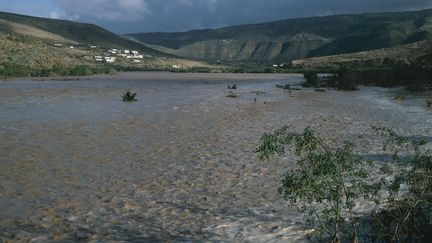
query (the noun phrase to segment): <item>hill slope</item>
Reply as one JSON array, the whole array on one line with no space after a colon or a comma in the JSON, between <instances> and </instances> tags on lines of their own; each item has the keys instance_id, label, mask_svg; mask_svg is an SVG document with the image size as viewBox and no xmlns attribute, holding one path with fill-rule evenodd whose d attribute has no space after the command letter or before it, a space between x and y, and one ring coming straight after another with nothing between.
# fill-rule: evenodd
<instances>
[{"instance_id":1,"label":"hill slope","mask_svg":"<svg viewBox=\"0 0 432 243\"><path fill-rule=\"evenodd\" d=\"M262 62L285 61L307 57L322 56L356 52L391 47L402 44L425 40L432 39L432 9L419 11L388 13L382 13L347 15L292 19L259 24L235 26L217 29L197 30L187 32L169 33L145 33L129 34L128 36L146 44L151 44L153 48L157 48L176 55L212 61L218 60L231 61L245 61Z\"/></svg>"},{"instance_id":2,"label":"hill slope","mask_svg":"<svg viewBox=\"0 0 432 243\"><path fill-rule=\"evenodd\" d=\"M0 76L55 75L70 75L70 70L80 70L84 74L89 73L85 70L97 70L102 71L114 67L121 70L163 70L197 68L217 68L202 62L194 61L177 58L154 50L134 41L126 39L94 25L60 20L46 19L0 12ZM107 50L110 48L138 50L141 55L136 56L129 56L125 54ZM108 63L108 59L115 59ZM89 45L99 46L95 48Z\"/></svg>"},{"instance_id":3,"label":"hill slope","mask_svg":"<svg viewBox=\"0 0 432 243\"><path fill-rule=\"evenodd\" d=\"M0 32L7 33L12 33L24 34L40 38L49 43L58 42L64 44L72 42L79 43L83 45L97 45L106 48L133 49L149 54L156 55L165 55L158 51L154 50L136 42L123 38L96 25L63 20L34 17L22 15L0 12ZM47 36L47 39L40 36L41 34Z\"/></svg>"},{"instance_id":4,"label":"hill slope","mask_svg":"<svg viewBox=\"0 0 432 243\"><path fill-rule=\"evenodd\" d=\"M394 47L354 53L308 58L296 60L292 61L293 66L308 67L323 67L359 64L372 66L400 64L417 67L432 68L432 40L427 40Z\"/></svg>"}]
</instances>

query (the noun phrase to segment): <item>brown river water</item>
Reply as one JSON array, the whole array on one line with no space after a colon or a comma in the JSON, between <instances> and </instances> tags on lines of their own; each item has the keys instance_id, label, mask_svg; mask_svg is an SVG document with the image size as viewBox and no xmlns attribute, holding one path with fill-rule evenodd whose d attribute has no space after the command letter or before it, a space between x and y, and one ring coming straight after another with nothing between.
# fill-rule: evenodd
<instances>
[{"instance_id":1,"label":"brown river water","mask_svg":"<svg viewBox=\"0 0 432 243\"><path fill-rule=\"evenodd\" d=\"M43 242L52 241L89 242L156 242L160 241L187 242L205 241L218 242L282 242L303 241L305 233L302 229L303 218L278 195L277 190L283 175L291 166L291 156L264 162L259 160L254 152L262 134L287 124L292 126L293 131L300 131L309 125L328 140L336 142L348 139L358 144L358 152L376 159L380 158L379 142L370 126L386 126L408 136L432 140L432 109L425 107L425 99L431 97L431 93L419 94L406 93L406 101L396 101L392 98L403 90L362 86L359 91L346 92L333 90L318 93L311 89L289 92L276 88L276 84L300 85L302 75L182 74L160 73L120 73L114 76L97 76L75 81L31 80L14 80L0 82L0 240ZM126 103L121 101L121 94L128 90L138 92L138 102ZM227 98L227 84L237 83L239 99ZM257 95L255 91L266 92Z\"/></svg>"}]
</instances>

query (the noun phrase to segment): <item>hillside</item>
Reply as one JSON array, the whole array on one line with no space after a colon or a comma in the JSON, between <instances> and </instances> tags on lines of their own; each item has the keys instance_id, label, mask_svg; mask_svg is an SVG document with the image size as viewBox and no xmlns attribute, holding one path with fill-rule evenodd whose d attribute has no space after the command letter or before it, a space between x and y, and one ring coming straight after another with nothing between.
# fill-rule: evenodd
<instances>
[{"instance_id":1,"label":"hillside","mask_svg":"<svg viewBox=\"0 0 432 243\"><path fill-rule=\"evenodd\" d=\"M346 54L317 57L294 60L291 62L293 66L300 67L326 67L347 65L370 66L374 66L401 65L432 68L432 40L427 40L399 46L368 51Z\"/></svg>"},{"instance_id":2,"label":"hillside","mask_svg":"<svg viewBox=\"0 0 432 243\"><path fill-rule=\"evenodd\" d=\"M215 67L203 62L182 59L156 51L141 44L116 35L95 25L79 23L68 21L39 18L0 12L0 76L63 75L68 75L68 71L79 67L82 74L87 74L86 69L100 71L114 68L120 70L164 70L198 68L221 68L222 66ZM140 51L135 54L126 54L125 49Z\"/></svg>"},{"instance_id":3,"label":"hillside","mask_svg":"<svg viewBox=\"0 0 432 243\"><path fill-rule=\"evenodd\" d=\"M432 39L432 9L419 11L346 15L291 19L259 24L235 26L217 29L195 30L187 32L169 33L140 33L126 35L154 48L180 56L211 61L221 60L226 61L275 62L282 62L300 58L331 55L364 51L390 47L425 40Z\"/></svg>"},{"instance_id":4,"label":"hillside","mask_svg":"<svg viewBox=\"0 0 432 243\"><path fill-rule=\"evenodd\" d=\"M15 33L29 35L43 40L50 44L57 43L66 44L71 42L78 43L82 45L96 45L105 48L132 49L138 50L147 54L163 56L165 54L147 47L143 45L121 37L96 25L71 21L34 17L22 15L0 12L0 32L7 33Z\"/></svg>"}]
</instances>

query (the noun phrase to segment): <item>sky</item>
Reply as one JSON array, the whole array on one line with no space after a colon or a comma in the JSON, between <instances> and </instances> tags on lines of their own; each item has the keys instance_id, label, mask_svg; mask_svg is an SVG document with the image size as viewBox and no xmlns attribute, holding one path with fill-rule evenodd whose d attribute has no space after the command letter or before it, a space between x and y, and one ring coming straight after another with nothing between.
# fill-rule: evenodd
<instances>
[{"instance_id":1,"label":"sky","mask_svg":"<svg viewBox=\"0 0 432 243\"><path fill-rule=\"evenodd\" d=\"M145 32L165 32L184 31L194 29L213 28L239 24L258 23L282 19L352 13L399 11L414 10L432 8L432 0L0 0L0 11L18 13L28 15L93 23L101 26L119 34Z\"/></svg>"}]
</instances>

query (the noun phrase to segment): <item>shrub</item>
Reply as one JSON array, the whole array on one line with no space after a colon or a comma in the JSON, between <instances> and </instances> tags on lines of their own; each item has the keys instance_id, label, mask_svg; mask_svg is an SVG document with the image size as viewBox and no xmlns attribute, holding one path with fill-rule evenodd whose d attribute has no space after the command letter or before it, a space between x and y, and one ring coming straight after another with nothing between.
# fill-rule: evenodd
<instances>
[{"instance_id":1,"label":"shrub","mask_svg":"<svg viewBox=\"0 0 432 243\"><path fill-rule=\"evenodd\" d=\"M337 89L340 90L350 91L354 91L359 89L355 83L351 80L347 79L341 79L337 84Z\"/></svg>"},{"instance_id":2,"label":"shrub","mask_svg":"<svg viewBox=\"0 0 432 243\"><path fill-rule=\"evenodd\" d=\"M228 85L228 89L235 90L238 88L236 84L232 84L234 85Z\"/></svg>"},{"instance_id":3,"label":"shrub","mask_svg":"<svg viewBox=\"0 0 432 243\"><path fill-rule=\"evenodd\" d=\"M402 242L426 242L431 240L432 200L432 150L424 145L427 143L423 140L416 140L408 139L397 134L393 130L385 128L375 128L376 131L385 138L383 150L391 153L396 170L391 171L387 168L387 173L392 175L393 179L388 182L386 187L389 193L387 200L386 208L374 215L373 220L375 227L374 238L381 241Z\"/></svg>"},{"instance_id":4,"label":"shrub","mask_svg":"<svg viewBox=\"0 0 432 243\"><path fill-rule=\"evenodd\" d=\"M229 91L229 94L225 96L227 97L230 98L238 98L238 95L233 92L234 91Z\"/></svg>"},{"instance_id":5,"label":"shrub","mask_svg":"<svg viewBox=\"0 0 432 243\"><path fill-rule=\"evenodd\" d=\"M304 82L303 87L317 87L319 82L319 78L317 74L318 73L308 72L303 74L305 80L305 84Z\"/></svg>"},{"instance_id":6,"label":"shrub","mask_svg":"<svg viewBox=\"0 0 432 243\"><path fill-rule=\"evenodd\" d=\"M137 93L131 93L131 91L127 91L126 93L122 95L122 100L125 102L130 102L137 101L137 98L136 100Z\"/></svg>"},{"instance_id":7,"label":"shrub","mask_svg":"<svg viewBox=\"0 0 432 243\"><path fill-rule=\"evenodd\" d=\"M288 85L276 85L277 88L281 88L285 90L292 90L290 85L286 84Z\"/></svg>"},{"instance_id":8,"label":"shrub","mask_svg":"<svg viewBox=\"0 0 432 243\"><path fill-rule=\"evenodd\" d=\"M398 100L402 101L405 100L405 95L404 94L400 94L398 95L393 98L394 100Z\"/></svg>"},{"instance_id":9,"label":"shrub","mask_svg":"<svg viewBox=\"0 0 432 243\"><path fill-rule=\"evenodd\" d=\"M425 141L410 140L400 136L390 129L382 128L374 128L378 133L384 137L383 150L389 153L393 159L393 163L380 166L355 154L352 143L347 142L335 147L330 147L310 129L306 128L302 133L292 133L287 126L270 134L265 133L261 139L261 145L256 151L261 159L268 159L275 155L282 156L289 147L297 158L292 169L286 174L278 191L306 217L306 226L314 228L318 236L327 235L332 242L340 242L342 238L350 238L357 243L360 235L365 241L384 242L423 242L431 235L432 185L432 150L425 148ZM377 207L368 215L360 215L353 210L355 203L360 200L365 200L370 203L375 203Z\"/></svg>"},{"instance_id":10,"label":"shrub","mask_svg":"<svg viewBox=\"0 0 432 243\"><path fill-rule=\"evenodd\" d=\"M286 126L270 134L264 134L261 145L257 150L261 159L268 159L274 155L282 156L285 152L285 146L290 146L298 158L295 163L295 168L286 174L279 189L279 193L302 213L306 216L307 226L314 227L317 231L318 235L327 234L333 242L340 242L343 230L350 235L353 240L357 240L358 234L357 230L359 225L358 218L353 211L356 201L365 198L377 198L382 186L380 182L376 183L369 178L368 170L374 165L369 161L361 158L353 153L353 144L346 142L336 149L331 148L310 129L306 128L302 134L288 132L290 128Z\"/></svg>"}]
</instances>

